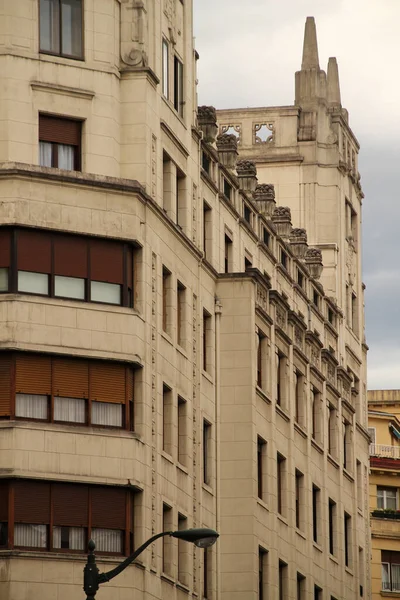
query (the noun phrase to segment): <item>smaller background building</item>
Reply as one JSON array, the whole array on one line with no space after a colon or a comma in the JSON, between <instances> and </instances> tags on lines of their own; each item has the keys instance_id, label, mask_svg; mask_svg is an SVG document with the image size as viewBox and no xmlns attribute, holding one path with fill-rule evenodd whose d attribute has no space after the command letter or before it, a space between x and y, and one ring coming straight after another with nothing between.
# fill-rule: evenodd
<instances>
[{"instance_id":1,"label":"smaller background building","mask_svg":"<svg viewBox=\"0 0 400 600\"><path fill-rule=\"evenodd\" d=\"M370 495L372 550L372 599L379 598L383 596L400 597L400 444L400 390L370 390L368 394L368 410L369 432L371 437L370 454Z\"/></svg>"}]
</instances>

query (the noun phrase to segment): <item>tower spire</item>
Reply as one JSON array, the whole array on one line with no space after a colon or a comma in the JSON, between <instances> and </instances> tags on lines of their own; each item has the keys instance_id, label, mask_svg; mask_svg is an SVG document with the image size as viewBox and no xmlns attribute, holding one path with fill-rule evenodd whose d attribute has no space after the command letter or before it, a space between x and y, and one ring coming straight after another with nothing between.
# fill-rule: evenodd
<instances>
[{"instance_id":1,"label":"tower spire","mask_svg":"<svg viewBox=\"0 0 400 600\"><path fill-rule=\"evenodd\" d=\"M316 28L315 21L314 17L307 17L306 21L303 46L302 67L301 65L302 70L313 68L319 69L319 65L318 50Z\"/></svg>"},{"instance_id":2,"label":"tower spire","mask_svg":"<svg viewBox=\"0 0 400 600\"><path fill-rule=\"evenodd\" d=\"M329 59L327 71L327 98L328 104L336 106L341 106L341 99L339 77L338 66L337 61L335 57L330 57Z\"/></svg>"}]
</instances>

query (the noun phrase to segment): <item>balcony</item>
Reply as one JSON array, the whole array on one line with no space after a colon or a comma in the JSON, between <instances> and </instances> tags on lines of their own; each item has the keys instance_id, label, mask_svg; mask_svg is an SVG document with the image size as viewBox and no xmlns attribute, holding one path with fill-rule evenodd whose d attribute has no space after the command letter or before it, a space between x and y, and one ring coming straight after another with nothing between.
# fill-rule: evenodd
<instances>
[{"instance_id":1,"label":"balcony","mask_svg":"<svg viewBox=\"0 0 400 600\"><path fill-rule=\"evenodd\" d=\"M369 449L369 453L370 457L388 458L393 459L400 459L400 446L394 446L375 444L370 444Z\"/></svg>"}]
</instances>

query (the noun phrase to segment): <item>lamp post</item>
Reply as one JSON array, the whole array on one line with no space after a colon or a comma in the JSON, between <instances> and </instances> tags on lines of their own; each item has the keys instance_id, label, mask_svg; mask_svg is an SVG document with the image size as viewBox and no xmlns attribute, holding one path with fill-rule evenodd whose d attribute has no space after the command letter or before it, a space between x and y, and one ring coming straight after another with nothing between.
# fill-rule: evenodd
<instances>
[{"instance_id":1,"label":"lamp post","mask_svg":"<svg viewBox=\"0 0 400 600\"><path fill-rule=\"evenodd\" d=\"M159 538L169 536L193 543L200 548L206 548L212 546L220 535L215 530L204 528L197 528L175 531L162 532L153 536L145 542L134 552L115 568L105 573L100 574L96 562L96 558L94 553L95 547L93 540L90 540L88 546L88 555L87 562L84 568L84 583L83 588L86 594L86 600L94 600L100 584L110 581L125 569L129 565L153 542Z\"/></svg>"}]
</instances>

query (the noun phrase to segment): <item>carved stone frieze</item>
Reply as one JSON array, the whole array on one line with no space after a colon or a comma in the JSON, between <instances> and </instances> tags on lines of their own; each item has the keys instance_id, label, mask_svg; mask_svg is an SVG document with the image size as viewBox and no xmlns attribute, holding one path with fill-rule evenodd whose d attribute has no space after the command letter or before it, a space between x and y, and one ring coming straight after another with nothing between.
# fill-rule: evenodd
<instances>
[{"instance_id":1,"label":"carved stone frieze","mask_svg":"<svg viewBox=\"0 0 400 600\"><path fill-rule=\"evenodd\" d=\"M263 310L267 312L268 310L268 295L267 291L263 286L258 283L257 282L256 291L256 304Z\"/></svg>"},{"instance_id":2,"label":"carved stone frieze","mask_svg":"<svg viewBox=\"0 0 400 600\"><path fill-rule=\"evenodd\" d=\"M295 345L299 347L302 351L304 347L304 337L302 329L299 326L295 325L294 330L294 339Z\"/></svg>"},{"instance_id":3,"label":"carved stone frieze","mask_svg":"<svg viewBox=\"0 0 400 600\"><path fill-rule=\"evenodd\" d=\"M276 324L284 331L286 331L287 323L287 313L281 306L277 305L276 304L275 314L276 320Z\"/></svg>"}]
</instances>

